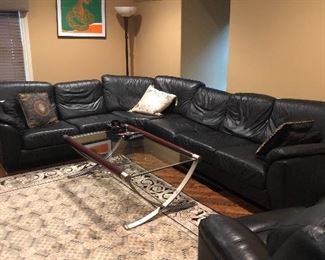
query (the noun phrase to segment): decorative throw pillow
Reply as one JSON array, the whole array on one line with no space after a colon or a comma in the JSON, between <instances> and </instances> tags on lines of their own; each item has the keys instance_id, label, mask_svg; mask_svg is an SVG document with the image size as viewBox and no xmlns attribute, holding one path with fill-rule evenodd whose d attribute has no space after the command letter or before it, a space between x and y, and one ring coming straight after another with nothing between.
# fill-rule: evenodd
<instances>
[{"instance_id":1,"label":"decorative throw pillow","mask_svg":"<svg viewBox=\"0 0 325 260\"><path fill-rule=\"evenodd\" d=\"M313 135L309 134L314 122L313 119L309 121L305 121L287 122L280 125L269 138L266 139L258 148L256 152L256 156L263 159L269 151L277 147L282 147L282 146L298 144L308 143L312 143L314 140Z\"/></svg>"},{"instance_id":2,"label":"decorative throw pillow","mask_svg":"<svg viewBox=\"0 0 325 260\"><path fill-rule=\"evenodd\" d=\"M176 95L167 93L156 89L151 85L150 85L142 97L136 105L130 110L128 111L133 112L135 112L153 115L161 115L161 112L167 108L173 101L176 97Z\"/></svg>"},{"instance_id":3,"label":"decorative throw pillow","mask_svg":"<svg viewBox=\"0 0 325 260\"><path fill-rule=\"evenodd\" d=\"M58 120L55 109L54 105L51 104L47 93L45 92L38 93L19 93L18 98L25 116L26 122L29 128L33 128L49 124L56 123Z\"/></svg>"}]
</instances>

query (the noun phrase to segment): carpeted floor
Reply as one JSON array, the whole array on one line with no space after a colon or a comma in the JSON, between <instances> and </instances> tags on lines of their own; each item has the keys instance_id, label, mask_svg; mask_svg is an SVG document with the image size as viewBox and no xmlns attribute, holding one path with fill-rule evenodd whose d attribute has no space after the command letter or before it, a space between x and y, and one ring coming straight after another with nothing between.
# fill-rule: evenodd
<instances>
[{"instance_id":1,"label":"carpeted floor","mask_svg":"<svg viewBox=\"0 0 325 260\"><path fill-rule=\"evenodd\" d=\"M197 259L197 227L201 219L213 211L185 195L178 197L178 203L185 209L161 216L150 222L131 230L125 230L123 224L130 222L141 217L152 210L153 206L131 191L126 185L109 173L101 168L93 169L93 174L74 178L66 177L91 166L90 162L82 162L70 165L61 166L39 171L2 178L0 182L0 203L1 207L0 222L0 259ZM171 187L161 180L154 176L146 175L135 181L146 195L160 200L167 197L171 192Z\"/></svg>"}]
</instances>

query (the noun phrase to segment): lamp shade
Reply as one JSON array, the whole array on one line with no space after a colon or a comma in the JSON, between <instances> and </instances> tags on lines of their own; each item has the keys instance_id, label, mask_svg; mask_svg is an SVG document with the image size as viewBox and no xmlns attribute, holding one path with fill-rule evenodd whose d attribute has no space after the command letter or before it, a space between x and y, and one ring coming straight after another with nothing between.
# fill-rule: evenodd
<instances>
[{"instance_id":1,"label":"lamp shade","mask_svg":"<svg viewBox=\"0 0 325 260\"><path fill-rule=\"evenodd\" d=\"M129 17L135 14L137 9L135 6L116 6L115 9L117 13L123 17Z\"/></svg>"}]
</instances>

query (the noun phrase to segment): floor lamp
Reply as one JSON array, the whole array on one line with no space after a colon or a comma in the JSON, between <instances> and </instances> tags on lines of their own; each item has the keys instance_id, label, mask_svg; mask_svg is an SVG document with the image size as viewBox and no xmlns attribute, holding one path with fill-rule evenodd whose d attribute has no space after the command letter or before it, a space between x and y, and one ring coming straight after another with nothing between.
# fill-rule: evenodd
<instances>
[{"instance_id":1,"label":"floor lamp","mask_svg":"<svg viewBox=\"0 0 325 260\"><path fill-rule=\"evenodd\" d=\"M134 6L116 6L115 9L118 14L123 17L124 21L125 40L125 50L126 68L126 75L129 76L129 58L128 35L128 21L129 17L135 14L137 8Z\"/></svg>"}]
</instances>

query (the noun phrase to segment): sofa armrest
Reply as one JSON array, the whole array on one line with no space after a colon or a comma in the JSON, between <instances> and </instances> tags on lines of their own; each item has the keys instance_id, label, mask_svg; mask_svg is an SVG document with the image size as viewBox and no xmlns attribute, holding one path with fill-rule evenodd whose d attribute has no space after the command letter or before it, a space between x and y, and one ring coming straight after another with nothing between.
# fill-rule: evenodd
<instances>
[{"instance_id":1,"label":"sofa armrest","mask_svg":"<svg viewBox=\"0 0 325 260\"><path fill-rule=\"evenodd\" d=\"M5 100L0 100L0 124L7 124L13 126L15 128L19 127L20 125L18 121L17 123L17 118L15 118L11 115L5 112L3 106L5 104ZM7 109L11 110L12 109L11 107L7 105Z\"/></svg>"},{"instance_id":2,"label":"sofa armrest","mask_svg":"<svg viewBox=\"0 0 325 260\"><path fill-rule=\"evenodd\" d=\"M2 108L0 106L0 124L7 125L5 124L12 126L12 127L16 127L15 119L9 115L3 112Z\"/></svg>"},{"instance_id":3,"label":"sofa armrest","mask_svg":"<svg viewBox=\"0 0 325 260\"><path fill-rule=\"evenodd\" d=\"M266 156L264 160L267 164L268 165L277 160L280 160L290 158L306 156L313 155L325 154L325 143L313 143L311 144L305 144L293 145L281 147L276 148L270 151Z\"/></svg>"},{"instance_id":4,"label":"sofa armrest","mask_svg":"<svg viewBox=\"0 0 325 260\"><path fill-rule=\"evenodd\" d=\"M316 203L320 198L325 197L325 154L316 154L314 155L307 155L299 157L290 158L274 161L269 167L266 174L266 188L269 194L271 208L280 208L298 206L310 206Z\"/></svg>"},{"instance_id":5,"label":"sofa armrest","mask_svg":"<svg viewBox=\"0 0 325 260\"><path fill-rule=\"evenodd\" d=\"M306 208L304 207L291 207L293 208L288 208L275 210L264 212L258 214L241 217L236 220L247 227L253 232L258 235L261 240L266 243L269 233L273 231L280 224L285 220L299 213Z\"/></svg>"},{"instance_id":6,"label":"sofa armrest","mask_svg":"<svg viewBox=\"0 0 325 260\"><path fill-rule=\"evenodd\" d=\"M7 124L0 123L0 154L1 164L6 168L10 168L8 169L15 168L16 164L18 163L21 151L21 136L18 130L12 126Z\"/></svg>"},{"instance_id":7,"label":"sofa armrest","mask_svg":"<svg viewBox=\"0 0 325 260\"><path fill-rule=\"evenodd\" d=\"M202 220L199 226L199 238L198 259L201 260L224 259L244 259L242 260L248 259L252 260L256 259L270 259L266 248L262 241L251 231L246 227L234 219L221 215L210 215L210 216Z\"/></svg>"}]
</instances>

